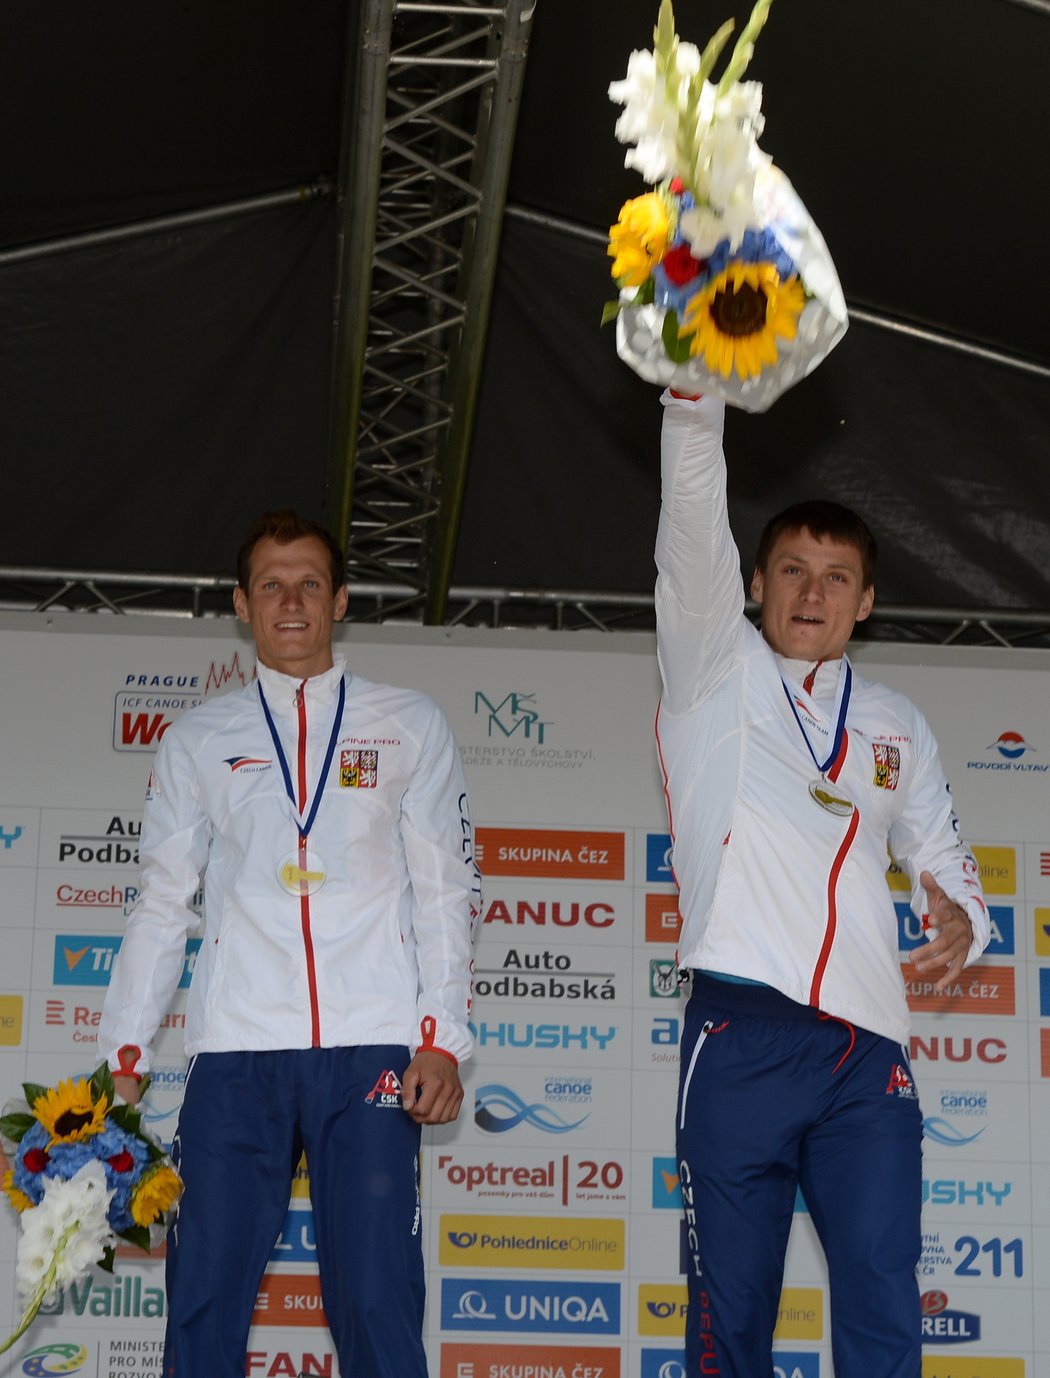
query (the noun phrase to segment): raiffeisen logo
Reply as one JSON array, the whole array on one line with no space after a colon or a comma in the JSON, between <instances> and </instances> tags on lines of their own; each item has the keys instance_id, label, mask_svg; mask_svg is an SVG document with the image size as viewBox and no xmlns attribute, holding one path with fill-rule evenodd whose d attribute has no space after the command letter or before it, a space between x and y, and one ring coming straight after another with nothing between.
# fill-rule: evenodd
<instances>
[{"instance_id":1,"label":"raiffeisen logo","mask_svg":"<svg viewBox=\"0 0 1050 1378\"><path fill-rule=\"evenodd\" d=\"M478 1088L475 1094L475 1123L484 1133L505 1134L523 1124L550 1134L564 1134L576 1129L586 1121L588 1114L571 1122L543 1103L529 1104L510 1088L499 1084L491 1083Z\"/></svg>"},{"instance_id":2,"label":"raiffeisen logo","mask_svg":"<svg viewBox=\"0 0 1050 1378\"><path fill-rule=\"evenodd\" d=\"M1022 759L1029 753L1037 754L1038 749L1030 744L1019 732L1008 730L1001 733L997 739L985 748L986 753L996 753L992 759L971 760L967 764L967 770L1021 771L1031 773L1040 773L1050 770L1050 765L1031 760Z\"/></svg>"}]
</instances>

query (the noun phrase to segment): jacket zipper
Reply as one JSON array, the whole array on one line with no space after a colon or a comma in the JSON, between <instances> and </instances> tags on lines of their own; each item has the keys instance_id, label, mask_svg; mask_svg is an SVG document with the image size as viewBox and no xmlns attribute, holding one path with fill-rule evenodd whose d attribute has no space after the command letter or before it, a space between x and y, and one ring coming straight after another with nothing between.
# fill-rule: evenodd
<instances>
[{"instance_id":1,"label":"jacket zipper","mask_svg":"<svg viewBox=\"0 0 1050 1378\"><path fill-rule=\"evenodd\" d=\"M300 895L301 926L305 952L311 1016L311 1047L320 1047L319 1007L317 990L315 960L311 926L310 899L306 887L302 885ZM295 695L294 701L298 717L298 808L301 817L305 815L307 804L307 724L304 680L300 685ZM301 874L305 875L308 868L307 849L308 838L300 833L298 841L298 862Z\"/></svg>"}]
</instances>

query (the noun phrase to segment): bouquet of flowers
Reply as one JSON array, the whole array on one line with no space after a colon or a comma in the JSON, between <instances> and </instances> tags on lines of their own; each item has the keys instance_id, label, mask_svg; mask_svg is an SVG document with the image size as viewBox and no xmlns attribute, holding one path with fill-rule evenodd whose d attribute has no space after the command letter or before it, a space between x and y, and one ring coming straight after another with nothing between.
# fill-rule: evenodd
<instances>
[{"instance_id":1,"label":"bouquet of flowers","mask_svg":"<svg viewBox=\"0 0 1050 1378\"><path fill-rule=\"evenodd\" d=\"M164 1236L166 1214L175 1205L183 1185L162 1147L142 1129L140 1111L127 1104L116 1105L113 1077L105 1064L88 1079L62 1081L54 1088L25 1083L25 1104L8 1105L0 1119L0 1136L12 1162L0 1181L4 1192L21 1218L22 1232L17 1251L16 1285L24 1311L17 1330L0 1345L0 1354L16 1342L59 1289L81 1280L94 1263L111 1272L117 1239L123 1239L147 1251Z\"/></svg>"},{"instance_id":2,"label":"bouquet of flowers","mask_svg":"<svg viewBox=\"0 0 1050 1378\"><path fill-rule=\"evenodd\" d=\"M773 0L758 0L717 85L710 77L734 26L729 20L702 51L678 38L671 0L662 0L652 51L632 52L625 80L610 85L609 98L625 107L615 127L618 140L630 146L624 165L636 167L655 189L626 203L610 233L609 250L620 299L606 306L602 323L617 317L617 352L643 378L690 393L712 392L749 411L764 411L780 393L814 369L846 331L847 315L842 291L824 240L785 176L757 146L763 127L760 84L741 81Z\"/></svg>"}]
</instances>

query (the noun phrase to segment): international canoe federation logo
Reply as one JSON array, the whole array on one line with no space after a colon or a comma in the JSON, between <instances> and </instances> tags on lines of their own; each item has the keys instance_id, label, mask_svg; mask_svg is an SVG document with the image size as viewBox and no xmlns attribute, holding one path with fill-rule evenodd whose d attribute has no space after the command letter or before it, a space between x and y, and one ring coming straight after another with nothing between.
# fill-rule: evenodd
<instances>
[{"instance_id":1,"label":"international canoe federation logo","mask_svg":"<svg viewBox=\"0 0 1050 1378\"><path fill-rule=\"evenodd\" d=\"M546 1133L563 1134L578 1128L589 1116L570 1122L543 1104L528 1104L510 1088L499 1084L488 1084L479 1088L475 1094L475 1123L484 1133L505 1134L524 1124Z\"/></svg>"},{"instance_id":2,"label":"international canoe federation logo","mask_svg":"<svg viewBox=\"0 0 1050 1378\"><path fill-rule=\"evenodd\" d=\"M1006 731L1001 734L996 741L989 746L988 751L997 750L1004 759L1011 760L1021 759L1027 751L1036 750L1027 743L1021 734L1013 731Z\"/></svg>"},{"instance_id":3,"label":"international canoe federation logo","mask_svg":"<svg viewBox=\"0 0 1050 1378\"><path fill-rule=\"evenodd\" d=\"M79 1344L66 1342L49 1344L33 1350L24 1356L22 1364L22 1372L30 1378L50 1378L54 1375L75 1373L82 1368L88 1357L87 1349Z\"/></svg>"},{"instance_id":4,"label":"international canoe federation logo","mask_svg":"<svg viewBox=\"0 0 1050 1378\"><path fill-rule=\"evenodd\" d=\"M922 1132L926 1138L944 1147L955 1148L963 1147L976 1141L984 1133L984 1126L972 1134L966 1135L942 1117L934 1116L923 1119Z\"/></svg>"}]
</instances>

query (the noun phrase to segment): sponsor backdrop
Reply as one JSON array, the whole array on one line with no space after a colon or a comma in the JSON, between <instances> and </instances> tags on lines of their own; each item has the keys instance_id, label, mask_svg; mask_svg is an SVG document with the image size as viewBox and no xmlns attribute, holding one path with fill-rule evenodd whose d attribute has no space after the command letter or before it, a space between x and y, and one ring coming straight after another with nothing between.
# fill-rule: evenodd
<instances>
[{"instance_id":1,"label":"sponsor backdrop","mask_svg":"<svg viewBox=\"0 0 1050 1378\"><path fill-rule=\"evenodd\" d=\"M458 1125L426 1136L422 1177L429 1284L427 1343L434 1378L683 1378L684 1236L672 1133L678 1039L686 997L673 965L678 921L652 731L657 689L651 638L382 628L348 634L350 664L363 674L431 692L452 719L470 784L485 891L473 1016L478 1053L465 1069L467 1097ZM994 923L989 954L942 998L909 965L921 932L900 873L887 871L899 918L901 962L915 1019L909 1053L926 1120L922 1285L927 1378L1046 1378L1050 1364L1050 744L1045 654L875 647L856 653L859 669L909 693L933 720L967 837L975 845ZM47 1082L94 1068L97 1019L126 916L137 896L141 804L152 755L170 722L208 697L252 678L253 653L234 625L7 615L0 622L3 769L0 778L0 1091L13 1095L24 1078ZM14 1353L0 1360L0 1374L140 1378L159 1373L165 1308L162 1261L122 1258L115 1278L99 1273L66 1292ZM314 1235L306 1163L291 1186L288 1215L259 1293L245 1373L336 1377L314 1266ZM822 1255L803 1200L798 1200L779 1321L774 1378L830 1378L828 1292ZM147 1119L170 1142L185 1080L182 1030L197 941L160 1036ZM6 1207L0 1214L0 1329L13 1326L16 1224Z\"/></svg>"}]
</instances>

